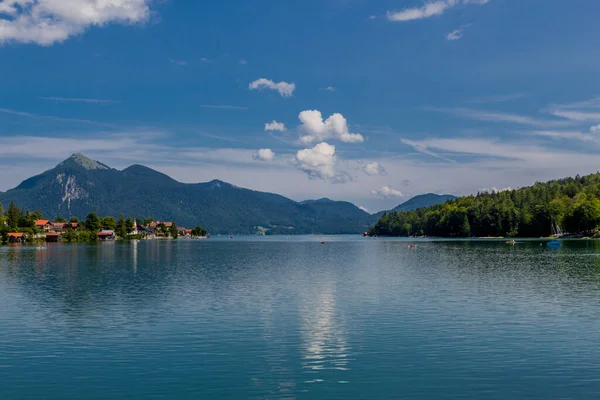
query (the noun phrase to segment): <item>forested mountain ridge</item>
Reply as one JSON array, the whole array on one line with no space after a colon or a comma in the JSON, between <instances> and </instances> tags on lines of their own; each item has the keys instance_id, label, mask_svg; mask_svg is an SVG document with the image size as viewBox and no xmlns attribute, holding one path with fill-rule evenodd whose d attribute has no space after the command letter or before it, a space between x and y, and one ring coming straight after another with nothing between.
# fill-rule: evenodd
<instances>
[{"instance_id":1,"label":"forested mountain ridge","mask_svg":"<svg viewBox=\"0 0 600 400\"><path fill-rule=\"evenodd\" d=\"M411 211L415 210L419 208L428 207L436 205L445 203L446 201L456 199L456 196L450 195L441 195L431 193L414 196L405 202L397 206L393 209L388 211L382 211L377 213L372 216L377 220L382 216L387 213L394 212L404 212Z\"/></svg>"},{"instance_id":2,"label":"forested mountain ridge","mask_svg":"<svg viewBox=\"0 0 600 400\"><path fill-rule=\"evenodd\" d=\"M582 233L590 235L595 233L600 225L600 172L590 175L554 180L515 190L490 193L482 193L472 196L461 197L443 204L408 212L394 212L383 215L370 230L372 235L403 236L471 237L533 237L550 236L557 230L573 234Z\"/></svg>"},{"instance_id":3,"label":"forested mountain ridge","mask_svg":"<svg viewBox=\"0 0 600 400\"><path fill-rule=\"evenodd\" d=\"M165 221L175 221L182 226L190 227L201 225L214 234L220 233L251 234L260 232L269 234L346 233L363 233L374 222L372 216L350 203L327 200L299 203L280 195L245 189L217 180L205 183L187 184L179 182L162 173L141 165L133 165L121 171L90 159L81 154L75 154L54 168L24 181L16 188L0 194L0 203L7 205L12 201L26 209L39 210L48 218L77 216L82 218L92 211L105 215L118 215L122 213L133 218L150 216Z\"/></svg>"}]
</instances>

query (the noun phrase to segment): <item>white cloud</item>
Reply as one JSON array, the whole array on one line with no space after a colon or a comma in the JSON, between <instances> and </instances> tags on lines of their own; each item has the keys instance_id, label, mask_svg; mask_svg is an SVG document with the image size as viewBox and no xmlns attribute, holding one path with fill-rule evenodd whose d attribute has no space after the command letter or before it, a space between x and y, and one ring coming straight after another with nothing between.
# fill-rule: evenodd
<instances>
[{"instance_id":1,"label":"white cloud","mask_svg":"<svg viewBox=\"0 0 600 400\"><path fill-rule=\"evenodd\" d=\"M247 61L244 59L240 59L239 63L242 65L247 65Z\"/></svg>"},{"instance_id":2,"label":"white cloud","mask_svg":"<svg viewBox=\"0 0 600 400\"><path fill-rule=\"evenodd\" d=\"M473 4L482 5L488 3L489 0L439 0L435 1L428 1L421 7L408 8L400 12L395 11L387 13L387 17L390 21L399 22L403 22L428 18L442 15L447 10L461 3L465 5Z\"/></svg>"},{"instance_id":3,"label":"white cloud","mask_svg":"<svg viewBox=\"0 0 600 400\"><path fill-rule=\"evenodd\" d=\"M590 128L590 132L596 134L600 134L600 125L595 125Z\"/></svg>"},{"instance_id":4,"label":"white cloud","mask_svg":"<svg viewBox=\"0 0 600 400\"><path fill-rule=\"evenodd\" d=\"M384 199L402 197L405 195L403 193L388 186L383 186L383 187L377 190L371 190L371 195L376 196L383 197Z\"/></svg>"},{"instance_id":5,"label":"white cloud","mask_svg":"<svg viewBox=\"0 0 600 400\"><path fill-rule=\"evenodd\" d=\"M299 150L296 154L294 162L297 167L308 175L310 179L319 179L335 183L345 183L352 180L350 175L345 172L336 170L337 160L335 156L335 146L322 142L309 149Z\"/></svg>"},{"instance_id":6,"label":"white cloud","mask_svg":"<svg viewBox=\"0 0 600 400\"><path fill-rule=\"evenodd\" d=\"M476 120L503 123L511 123L544 128L557 127L571 125L570 121L564 121L540 119L526 116L495 111L478 110L467 108L432 108L432 110L437 111L450 113L460 117Z\"/></svg>"},{"instance_id":7,"label":"white cloud","mask_svg":"<svg viewBox=\"0 0 600 400\"><path fill-rule=\"evenodd\" d=\"M253 159L259 161L272 161L275 157L275 153L270 149L261 149L259 150L253 154Z\"/></svg>"},{"instance_id":8,"label":"white cloud","mask_svg":"<svg viewBox=\"0 0 600 400\"><path fill-rule=\"evenodd\" d=\"M73 98L53 97L40 97L37 99L44 100L62 102L70 102L93 103L98 104L117 103L121 103L121 101L115 100L98 99L88 98Z\"/></svg>"},{"instance_id":9,"label":"white cloud","mask_svg":"<svg viewBox=\"0 0 600 400\"><path fill-rule=\"evenodd\" d=\"M453 41L458 40L462 38L464 33L464 30L470 27L470 23L469 25L464 25L458 28L447 34L446 38L448 39L446 40Z\"/></svg>"},{"instance_id":10,"label":"white cloud","mask_svg":"<svg viewBox=\"0 0 600 400\"><path fill-rule=\"evenodd\" d=\"M593 121L600 121L600 113L596 112L575 111L571 111L556 109L551 111L551 114L555 116L567 119L574 121L582 122Z\"/></svg>"},{"instance_id":11,"label":"white cloud","mask_svg":"<svg viewBox=\"0 0 600 400\"><path fill-rule=\"evenodd\" d=\"M57 117L56 116L40 115L16 110L0 108L0 113L11 115L19 117L35 119L43 119L55 121L72 123L77 124L84 124L95 125L110 128L119 128L116 126L111 124L99 122L91 120L73 118Z\"/></svg>"},{"instance_id":12,"label":"white cloud","mask_svg":"<svg viewBox=\"0 0 600 400\"><path fill-rule=\"evenodd\" d=\"M205 105L200 105L200 107L205 108L213 109L230 110L246 110L249 108L245 106L227 105L217 105L203 104Z\"/></svg>"},{"instance_id":13,"label":"white cloud","mask_svg":"<svg viewBox=\"0 0 600 400\"><path fill-rule=\"evenodd\" d=\"M265 131L275 131L284 132L286 129L284 124L274 120L270 123L266 123L265 126Z\"/></svg>"},{"instance_id":14,"label":"white cloud","mask_svg":"<svg viewBox=\"0 0 600 400\"><path fill-rule=\"evenodd\" d=\"M336 88L332 86L328 86L323 90L327 91L332 92L336 90Z\"/></svg>"},{"instance_id":15,"label":"white cloud","mask_svg":"<svg viewBox=\"0 0 600 400\"><path fill-rule=\"evenodd\" d=\"M150 17L150 0L1 0L0 5L0 44L9 42L32 43L47 46L62 42L72 36L81 34L91 27L96 26L104 26L110 23L128 24L145 23Z\"/></svg>"},{"instance_id":16,"label":"white cloud","mask_svg":"<svg viewBox=\"0 0 600 400\"><path fill-rule=\"evenodd\" d=\"M378 162L373 162L369 163L359 162L359 169L363 171L366 174L370 176L383 176L387 175L387 172L385 168Z\"/></svg>"},{"instance_id":17,"label":"white cloud","mask_svg":"<svg viewBox=\"0 0 600 400\"><path fill-rule=\"evenodd\" d=\"M371 212L367 208L363 206L359 206L358 208L361 209L361 210L366 212L370 214Z\"/></svg>"},{"instance_id":18,"label":"white cloud","mask_svg":"<svg viewBox=\"0 0 600 400\"><path fill-rule=\"evenodd\" d=\"M336 113L332 115L324 121L321 112L317 110L306 110L299 113L299 118L302 123L298 129L301 135L300 142L304 144L309 144L329 139L337 139L346 143L360 143L364 142L364 137L358 133L350 133L346 119L342 114Z\"/></svg>"},{"instance_id":19,"label":"white cloud","mask_svg":"<svg viewBox=\"0 0 600 400\"><path fill-rule=\"evenodd\" d=\"M533 135L555 139L572 140L577 140L585 142L599 142L599 138L592 135L576 131L559 131L545 130L543 131L535 131L531 132Z\"/></svg>"},{"instance_id":20,"label":"white cloud","mask_svg":"<svg viewBox=\"0 0 600 400\"><path fill-rule=\"evenodd\" d=\"M268 89L275 90L283 97L291 97L296 87L294 83L289 83L284 81L277 83L269 79L263 78L254 81L249 84L249 90L257 90L266 88Z\"/></svg>"},{"instance_id":21,"label":"white cloud","mask_svg":"<svg viewBox=\"0 0 600 400\"><path fill-rule=\"evenodd\" d=\"M184 60L170 59L169 58L169 62L176 65L183 66L187 66L188 64L188 62Z\"/></svg>"}]
</instances>

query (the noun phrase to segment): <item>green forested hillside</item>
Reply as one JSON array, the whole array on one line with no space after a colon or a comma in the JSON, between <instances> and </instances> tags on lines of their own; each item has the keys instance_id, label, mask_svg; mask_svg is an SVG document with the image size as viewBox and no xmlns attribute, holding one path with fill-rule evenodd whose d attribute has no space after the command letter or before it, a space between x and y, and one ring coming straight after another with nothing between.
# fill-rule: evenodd
<instances>
[{"instance_id":1,"label":"green forested hillside","mask_svg":"<svg viewBox=\"0 0 600 400\"><path fill-rule=\"evenodd\" d=\"M545 183L537 183L533 186L515 190L492 193L480 193L475 196L468 196L449 201L443 204L407 212L394 212L384 215L370 231L373 235L406 236L470 237L504 236L513 237L531 237L550 236L558 229L566 233L576 234L578 233L591 234L595 233L600 224L600 173L586 176L556 180Z\"/></svg>"},{"instance_id":2,"label":"green forested hillside","mask_svg":"<svg viewBox=\"0 0 600 400\"><path fill-rule=\"evenodd\" d=\"M346 233L363 233L374 222L371 216L349 202L323 201L300 203L279 195L245 189L217 180L206 183L186 184L177 181L155 170L137 164L120 171L76 153L52 169L26 180L16 188L0 194L0 204L8 204L12 201L27 209L40 209L47 218L77 216L82 218L92 211L105 215L117 215L121 213L134 217L151 217L166 221L175 221L182 226L189 227L201 225L214 234L221 233L250 234L260 232L271 234Z\"/></svg>"},{"instance_id":3,"label":"green forested hillside","mask_svg":"<svg viewBox=\"0 0 600 400\"><path fill-rule=\"evenodd\" d=\"M377 213L373 215L374 219L377 220L387 213L392 212L406 212L415 210L420 208L432 206L445 203L446 201L456 199L456 197L452 195L441 195L431 193L414 196L405 202L399 205L390 211L382 211Z\"/></svg>"}]
</instances>

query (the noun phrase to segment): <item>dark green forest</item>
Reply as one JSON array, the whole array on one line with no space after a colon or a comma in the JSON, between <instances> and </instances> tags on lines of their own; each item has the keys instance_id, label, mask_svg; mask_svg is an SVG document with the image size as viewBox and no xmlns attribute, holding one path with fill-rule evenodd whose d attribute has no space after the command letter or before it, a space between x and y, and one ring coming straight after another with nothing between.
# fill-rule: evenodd
<instances>
[{"instance_id":1,"label":"dark green forest","mask_svg":"<svg viewBox=\"0 0 600 400\"><path fill-rule=\"evenodd\" d=\"M597 233L600 222L600 173L555 180L515 190L490 193L480 193L451 200L445 203L408 212L394 212L383 215L370 230L370 235L389 236L474 237L547 237L557 233L593 235Z\"/></svg>"}]
</instances>

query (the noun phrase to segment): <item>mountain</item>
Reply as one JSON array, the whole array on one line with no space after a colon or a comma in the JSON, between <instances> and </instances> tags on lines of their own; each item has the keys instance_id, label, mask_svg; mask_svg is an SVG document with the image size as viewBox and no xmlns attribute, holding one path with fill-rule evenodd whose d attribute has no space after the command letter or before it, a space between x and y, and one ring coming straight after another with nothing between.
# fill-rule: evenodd
<instances>
[{"instance_id":1,"label":"mountain","mask_svg":"<svg viewBox=\"0 0 600 400\"><path fill-rule=\"evenodd\" d=\"M416 196L401 204L393 209L393 211L402 212L411 211L415 210L419 208L428 207L435 205L442 204L449 200L453 200L457 197L450 195L441 195L430 193Z\"/></svg>"},{"instance_id":2,"label":"mountain","mask_svg":"<svg viewBox=\"0 0 600 400\"><path fill-rule=\"evenodd\" d=\"M477 237L545 237L562 232L572 237L600 237L600 172L590 175L554 180L544 183L537 182L533 186L512 190L485 192L474 195L461 197L445 203L408 212L392 213L382 216L370 231L372 235L397 236Z\"/></svg>"},{"instance_id":3,"label":"mountain","mask_svg":"<svg viewBox=\"0 0 600 400\"><path fill-rule=\"evenodd\" d=\"M375 220L379 219L384 213L393 211L400 212L406 212L415 210L421 208L428 207L444 203L449 200L453 200L457 197L450 195L441 195L430 193L428 194L418 195L399 205L393 209L389 211L384 211L374 214L373 216Z\"/></svg>"},{"instance_id":4,"label":"mountain","mask_svg":"<svg viewBox=\"0 0 600 400\"><path fill-rule=\"evenodd\" d=\"M192 227L200 224L213 234L221 233L252 234L260 231L268 234L345 233L362 233L374 222L373 217L352 204L324 199L299 203L280 195L245 189L217 180L205 183L185 184L177 181L162 173L141 165L133 165L121 171L89 158L81 154L74 154L54 168L24 181L19 186L0 195L0 202L6 205L12 200L20 207L33 210L41 209L44 215L51 218L77 216L83 219L90 211L95 211L102 216L109 215L117 216L121 213L127 216L144 218L150 216L164 221L174 220L181 226Z\"/></svg>"}]
</instances>

